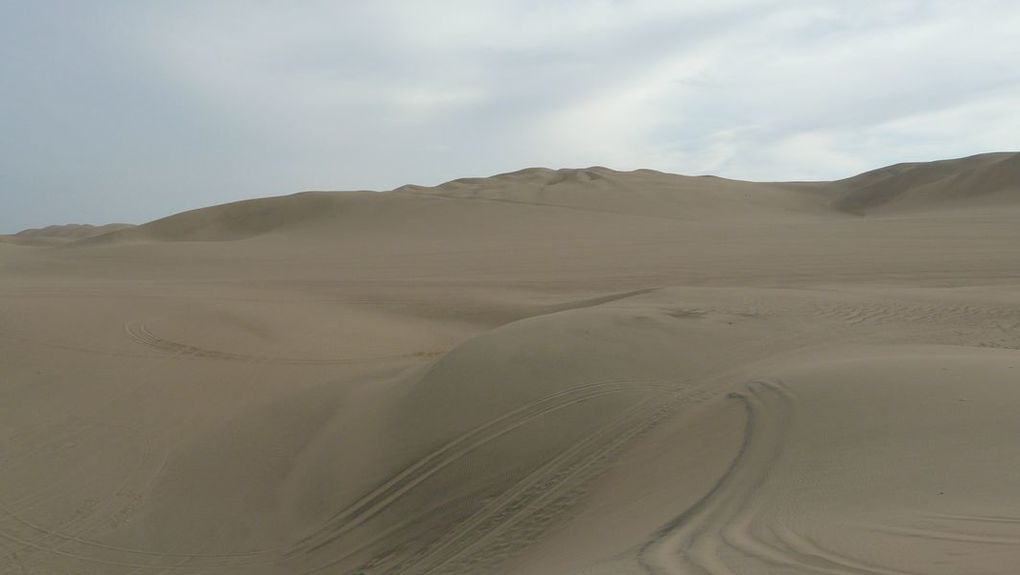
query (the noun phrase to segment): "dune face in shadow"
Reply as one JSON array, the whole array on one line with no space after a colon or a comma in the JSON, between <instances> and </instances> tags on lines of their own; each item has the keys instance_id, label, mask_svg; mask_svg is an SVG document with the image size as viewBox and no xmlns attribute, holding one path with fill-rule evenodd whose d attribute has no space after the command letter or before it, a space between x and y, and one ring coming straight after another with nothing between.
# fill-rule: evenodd
<instances>
[{"instance_id":1,"label":"dune face in shadow","mask_svg":"<svg viewBox=\"0 0 1020 575\"><path fill-rule=\"evenodd\" d=\"M990 154L955 160L888 167L836 182L759 183L603 168L528 170L384 192L308 193L215 206L82 238L0 244L0 572L100 574L685 574L1011 574L1020 562L1020 512L1016 500L1020 395L1020 177L1017 154Z\"/></svg>"},{"instance_id":2,"label":"dune face in shadow","mask_svg":"<svg viewBox=\"0 0 1020 575\"><path fill-rule=\"evenodd\" d=\"M1015 203L1020 192L1020 156L1012 153L999 153L931 163L902 164L869 172L837 183L845 190L835 205L842 210L860 212L883 210L904 211L987 203Z\"/></svg>"}]
</instances>

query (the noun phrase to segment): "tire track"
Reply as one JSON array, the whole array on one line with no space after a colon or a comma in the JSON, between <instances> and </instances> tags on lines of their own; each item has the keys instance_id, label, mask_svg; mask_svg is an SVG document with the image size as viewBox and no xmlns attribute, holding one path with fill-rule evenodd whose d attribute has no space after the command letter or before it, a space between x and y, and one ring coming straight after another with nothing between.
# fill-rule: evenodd
<instances>
[{"instance_id":1,"label":"tire track","mask_svg":"<svg viewBox=\"0 0 1020 575\"><path fill-rule=\"evenodd\" d=\"M38 493L26 496L13 503L0 502L0 514L13 521L14 525L0 526L0 532L12 539L20 539L29 535L23 535L11 529L27 530L40 536L30 540L32 545L24 544L23 549L27 547L40 551L57 552L66 546L76 544L90 547L116 549L114 547L82 538L78 535L91 522L102 520L110 520L123 514L133 503L130 497L124 497L131 492L130 486L144 466L146 460L154 451L147 442L142 454L136 458L130 469L125 473L122 481L106 496L100 499L90 499L75 512L73 516L53 527L47 527L26 519L14 510L14 506L29 507L46 496ZM103 423L103 427L122 427L128 431L130 436L136 436L139 430L131 427ZM99 427L98 422L92 422L86 427Z\"/></svg>"},{"instance_id":2,"label":"tire track","mask_svg":"<svg viewBox=\"0 0 1020 575\"><path fill-rule=\"evenodd\" d=\"M932 514L927 516L938 519L973 522L993 523L1016 524L1020 524L1020 517L1000 516L953 514Z\"/></svg>"},{"instance_id":3,"label":"tire track","mask_svg":"<svg viewBox=\"0 0 1020 575\"><path fill-rule=\"evenodd\" d=\"M792 416L792 394L784 384L775 382L757 382L749 385L746 393L731 393L729 397L743 402L747 416L743 441L736 457L725 473L701 500L660 529L638 552L638 562L650 574L671 574L695 573L713 575L731 573L721 556L721 549L727 545L723 533L734 519L738 519L743 509L749 505L755 493L766 480L770 469L782 450L789 422Z\"/></svg>"},{"instance_id":4,"label":"tire track","mask_svg":"<svg viewBox=\"0 0 1020 575\"><path fill-rule=\"evenodd\" d=\"M886 568L846 556L823 548L808 537L797 533L784 526L771 530L787 548L791 552L796 554L800 559L800 563L812 565L817 571L842 575L922 575L922 574Z\"/></svg>"},{"instance_id":5,"label":"tire track","mask_svg":"<svg viewBox=\"0 0 1020 575\"><path fill-rule=\"evenodd\" d=\"M660 530L638 551L638 562L646 572L655 575L675 575L695 573L702 575L731 575L742 572L726 560L734 555L775 568L831 575L919 575L914 573L884 567L824 549L809 538L781 525L765 526L773 536L770 542L755 533L756 519L761 516L758 493L767 480L777 459L782 454L788 430L795 418L796 397L783 382L764 381L750 384L746 393L734 393L729 396L744 403L747 415L743 442L731 466L703 498Z\"/></svg>"},{"instance_id":6,"label":"tire track","mask_svg":"<svg viewBox=\"0 0 1020 575\"><path fill-rule=\"evenodd\" d=\"M416 573L429 574L477 572L481 566L490 567L504 560L539 536L552 519L581 495L585 484L599 473L614 454L636 437L652 428L679 403L694 394L672 394L672 398L659 395L648 398L537 470L488 505L474 516L459 525L445 538L411 561L387 569L385 573Z\"/></svg>"},{"instance_id":7,"label":"tire track","mask_svg":"<svg viewBox=\"0 0 1020 575\"><path fill-rule=\"evenodd\" d=\"M303 538L288 554L311 553L332 543L348 532L368 521L415 487L450 465L485 445L541 417L602 397L615 394L640 391L645 386L628 380L607 380L578 386L556 392L520 407L477 427L454 439L407 467L373 490L333 516L316 532Z\"/></svg>"},{"instance_id":8,"label":"tire track","mask_svg":"<svg viewBox=\"0 0 1020 575\"><path fill-rule=\"evenodd\" d=\"M871 530L896 536L943 541L974 543L984 545L1002 545L1014 547L1020 546L1020 536L976 534L970 534L934 529L911 528L887 526L872 526Z\"/></svg>"}]
</instances>

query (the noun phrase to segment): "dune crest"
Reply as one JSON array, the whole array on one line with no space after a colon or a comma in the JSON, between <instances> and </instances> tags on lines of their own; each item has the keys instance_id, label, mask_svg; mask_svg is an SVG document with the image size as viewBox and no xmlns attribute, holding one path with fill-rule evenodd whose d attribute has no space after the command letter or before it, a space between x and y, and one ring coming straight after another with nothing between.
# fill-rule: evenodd
<instances>
[{"instance_id":1,"label":"dune crest","mask_svg":"<svg viewBox=\"0 0 1020 575\"><path fill-rule=\"evenodd\" d=\"M241 201L183 212L129 229L106 229L75 238L87 238L88 243L119 241L218 241L246 239L266 234L295 232L343 225L368 211L399 202L393 195L407 195L450 200L469 200L692 221L696 220L787 215L822 214L831 211L861 214L976 206L1017 205L1020 201L1020 153L995 153L945 161L894 165L833 182L787 183L748 182L709 176L685 176L648 170L622 172L599 166L580 169L529 168L488 177L459 178L433 187L406 185L389 192L307 192L284 196Z\"/></svg>"},{"instance_id":2,"label":"dune crest","mask_svg":"<svg viewBox=\"0 0 1020 575\"><path fill-rule=\"evenodd\" d=\"M860 214L885 211L907 212L920 209L1016 204L1020 195L1020 153L1003 152L935 162L897 164L833 182L785 183L744 182L709 176L684 176L648 170L621 172L598 166L580 169L529 168L488 177L459 178L434 187L406 185L389 192L457 199L475 199L544 206L684 218L731 215L751 210L810 211L829 205L836 210ZM7 242L49 244L87 240L92 244L120 240L214 241L245 239L272 232L282 232L343 218L346 207L357 205L367 192L304 192L292 195L241 201L187 211L138 226L127 224L66 224L26 230L3 237Z\"/></svg>"}]
</instances>

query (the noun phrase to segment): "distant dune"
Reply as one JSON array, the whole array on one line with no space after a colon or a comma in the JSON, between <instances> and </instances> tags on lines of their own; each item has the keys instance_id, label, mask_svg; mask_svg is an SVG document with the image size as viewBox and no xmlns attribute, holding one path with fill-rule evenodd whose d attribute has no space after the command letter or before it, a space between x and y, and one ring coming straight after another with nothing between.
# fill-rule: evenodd
<instances>
[{"instance_id":1,"label":"distant dune","mask_svg":"<svg viewBox=\"0 0 1020 575\"><path fill-rule=\"evenodd\" d=\"M200 208L136 226L68 226L21 232L0 253L0 573L124 575L475 574L530 575L1014 574L1020 560L1020 258L1020 154L1007 153L887 167L835 182L748 182L638 170L540 168L381 192L311 192Z\"/></svg>"},{"instance_id":2,"label":"distant dune","mask_svg":"<svg viewBox=\"0 0 1020 575\"><path fill-rule=\"evenodd\" d=\"M566 169L531 168L490 177L462 178L433 187L405 185L381 197L375 192L306 192L292 195L242 201L183 212L136 227L95 228L96 232L75 236L82 239L116 230L98 241L120 240L210 241L243 239L269 233L284 233L314 227L322 229L402 201L393 195L522 204L573 210L692 220L835 211L858 213L904 212L957 207L1020 204L1020 153L994 153L947 161L895 165L834 182L765 183L737 181L711 176L684 176L647 170L621 172L601 167ZM60 237L72 236L62 225Z\"/></svg>"},{"instance_id":3,"label":"distant dune","mask_svg":"<svg viewBox=\"0 0 1020 575\"><path fill-rule=\"evenodd\" d=\"M341 199L329 193L307 192L288 196L248 200L182 212L131 229L123 230L104 239L150 239L171 241L178 240L227 240L240 239L292 227L300 226L310 221L328 218L334 214Z\"/></svg>"},{"instance_id":4,"label":"distant dune","mask_svg":"<svg viewBox=\"0 0 1020 575\"><path fill-rule=\"evenodd\" d=\"M134 227L132 224L113 223L104 225L76 224L54 225L41 228L26 229L12 235L0 236L0 241L5 241L13 243L34 244L54 244L79 240L98 236L112 232L128 229Z\"/></svg>"},{"instance_id":5,"label":"distant dune","mask_svg":"<svg viewBox=\"0 0 1020 575\"><path fill-rule=\"evenodd\" d=\"M835 205L839 208L852 211L896 210L904 211L942 207L962 207L975 204L986 206L998 203L1015 204L1020 202L1020 153L995 153L937 162L900 164L872 171L835 183L842 193Z\"/></svg>"}]
</instances>

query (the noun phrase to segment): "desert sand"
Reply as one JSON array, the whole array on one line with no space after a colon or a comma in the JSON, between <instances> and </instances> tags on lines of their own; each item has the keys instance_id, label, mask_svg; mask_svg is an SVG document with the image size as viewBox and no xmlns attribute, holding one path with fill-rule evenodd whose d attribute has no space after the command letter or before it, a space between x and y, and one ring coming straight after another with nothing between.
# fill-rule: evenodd
<instances>
[{"instance_id":1,"label":"desert sand","mask_svg":"<svg viewBox=\"0 0 1020 575\"><path fill-rule=\"evenodd\" d=\"M0 241L0 574L591 574L1014 574L1020 561L1020 154L1002 153L928 163L896 165L835 182L760 183L601 168L523 171L386 192L313 192L209 207L87 237Z\"/></svg>"},{"instance_id":2,"label":"desert sand","mask_svg":"<svg viewBox=\"0 0 1020 575\"><path fill-rule=\"evenodd\" d=\"M24 245L52 245L75 242L80 240L134 227L130 224L115 223L98 226L86 224L73 224L53 225L42 228L34 228L23 230L15 234L0 235L0 243L12 243Z\"/></svg>"}]
</instances>

